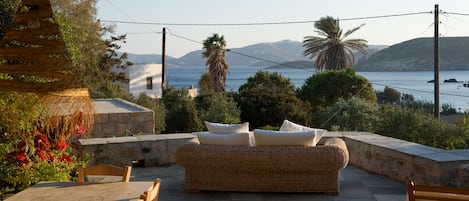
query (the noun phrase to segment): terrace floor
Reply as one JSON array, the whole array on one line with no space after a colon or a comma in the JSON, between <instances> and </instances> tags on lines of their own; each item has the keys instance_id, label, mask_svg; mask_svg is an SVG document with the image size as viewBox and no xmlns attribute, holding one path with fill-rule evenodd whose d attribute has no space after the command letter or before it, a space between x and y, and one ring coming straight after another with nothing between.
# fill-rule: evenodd
<instances>
[{"instance_id":1,"label":"terrace floor","mask_svg":"<svg viewBox=\"0 0 469 201\"><path fill-rule=\"evenodd\" d=\"M132 169L132 176L131 181L151 181L158 177L162 180L159 200L162 201L304 201L308 200L321 201L406 201L406 184L393 180L384 176L373 174L359 168L350 165L341 171L340 176L340 193L336 196L330 196L314 193L258 193L226 192L204 191L197 193L186 193L184 187L184 169L177 165L173 165L166 167L161 167L141 168L137 167Z\"/></svg>"}]
</instances>

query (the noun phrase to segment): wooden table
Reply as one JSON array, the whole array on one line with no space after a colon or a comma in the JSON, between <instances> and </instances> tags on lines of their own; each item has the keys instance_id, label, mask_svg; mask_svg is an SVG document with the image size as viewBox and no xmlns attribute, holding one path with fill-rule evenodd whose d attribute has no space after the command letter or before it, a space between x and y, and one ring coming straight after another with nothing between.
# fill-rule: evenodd
<instances>
[{"instance_id":1,"label":"wooden table","mask_svg":"<svg viewBox=\"0 0 469 201\"><path fill-rule=\"evenodd\" d=\"M149 181L147 182L117 182L95 183L61 182L41 182L30 187L6 199L6 201L24 201L28 200L41 201L60 201L64 200L71 201L82 201L87 200L100 201L117 200L121 201L138 199L141 194L153 184L153 182Z\"/></svg>"}]
</instances>

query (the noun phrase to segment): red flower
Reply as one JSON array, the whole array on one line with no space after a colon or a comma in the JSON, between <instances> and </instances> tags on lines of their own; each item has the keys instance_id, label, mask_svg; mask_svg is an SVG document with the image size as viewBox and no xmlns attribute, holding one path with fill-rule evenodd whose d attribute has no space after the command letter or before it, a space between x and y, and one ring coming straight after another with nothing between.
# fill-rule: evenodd
<instances>
[{"instance_id":1,"label":"red flower","mask_svg":"<svg viewBox=\"0 0 469 201\"><path fill-rule=\"evenodd\" d=\"M56 148L58 150L62 150L66 149L68 145L67 144L65 140L66 139L61 139L60 142L57 143Z\"/></svg>"},{"instance_id":2,"label":"red flower","mask_svg":"<svg viewBox=\"0 0 469 201\"><path fill-rule=\"evenodd\" d=\"M77 135L81 135L85 133L86 133L87 129L85 125L80 122L77 123L77 128L76 133Z\"/></svg>"},{"instance_id":3,"label":"red flower","mask_svg":"<svg viewBox=\"0 0 469 201\"><path fill-rule=\"evenodd\" d=\"M21 166L25 166L29 164L29 162L26 157L25 152L26 151L20 151L22 152L13 151L15 152L8 153L6 156L6 157L15 159Z\"/></svg>"},{"instance_id":4,"label":"red flower","mask_svg":"<svg viewBox=\"0 0 469 201\"><path fill-rule=\"evenodd\" d=\"M35 151L36 155L38 155L40 159L44 161L47 160L47 157L44 153L44 151L38 150Z\"/></svg>"},{"instance_id":5,"label":"red flower","mask_svg":"<svg viewBox=\"0 0 469 201\"><path fill-rule=\"evenodd\" d=\"M55 155L52 154L54 153L49 152L48 154L51 161L55 161Z\"/></svg>"},{"instance_id":6,"label":"red flower","mask_svg":"<svg viewBox=\"0 0 469 201\"><path fill-rule=\"evenodd\" d=\"M65 161L69 163L73 162L72 161L71 159L67 154L63 153L61 157L61 161Z\"/></svg>"},{"instance_id":7,"label":"red flower","mask_svg":"<svg viewBox=\"0 0 469 201\"><path fill-rule=\"evenodd\" d=\"M50 143L47 136L43 134L41 134L36 136L35 136L34 140L34 144L36 148L42 151L44 151L50 148Z\"/></svg>"},{"instance_id":8,"label":"red flower","mask_svg":"<svg viewBox=\"0 0 469 201\"><path fill-rule=\"evenodd\" d=\"M23 152L17 153L16 154L16 160L20 162L25 161L26 161L26 157L24 151Z\"/></svg>"}]
</instances>

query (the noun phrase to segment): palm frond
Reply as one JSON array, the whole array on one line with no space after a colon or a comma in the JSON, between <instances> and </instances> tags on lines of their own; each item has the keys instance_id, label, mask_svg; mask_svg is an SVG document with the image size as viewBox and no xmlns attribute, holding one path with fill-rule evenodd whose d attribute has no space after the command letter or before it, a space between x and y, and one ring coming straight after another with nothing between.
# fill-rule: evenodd
<instances>
[{"instance_id":1,"label":"palm frond","mask_svg":"<svg viewBox=\"0 0 469 201\"><path fill-rule=\"evenodd\" d=\"M359 26L349 30L344 34L343 38L346 38L347 37L354 32L358 30L366 24L362 24Z\"/></svg>"}]
</instances>

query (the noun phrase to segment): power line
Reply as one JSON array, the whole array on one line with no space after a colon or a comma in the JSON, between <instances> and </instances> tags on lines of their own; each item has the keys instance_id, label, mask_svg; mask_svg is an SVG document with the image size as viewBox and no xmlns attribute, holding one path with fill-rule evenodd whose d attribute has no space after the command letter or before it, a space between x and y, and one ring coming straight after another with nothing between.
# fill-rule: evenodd
<instances>
[{"instance_id":1,"label":"power line","mask_svg":"<svg viewBox=\"0 0 469 201\"><path fill-rule=\"evenodd\" d=\"M275 64L293 68L307 71L306 69L299 67L291 65L278 62L253 56L238 52L231 49L225 49L227 52L250 58L258 60ZM169 33L174 36L178 38L182 39L199 44L203 44L203 43L186 37L178 35L174 33L169 29L167 27Z\"/></svg>"},{"instance_id":2,"label":"power line","mask_svg":"<svg viewBox=\"0 0 469 201\"><path fill-rule=\"evenodd\" d=\"M372 84L382 86L388 86L396 89L400 89L405 90L418 92L427 93L434 93L433 91L429 91L414 89L404 87L400 87L392 86L384 84L374 83L372 81ZM469 99L469 95L452 94L448 93L441 93L439 94L444 95L458 97L468 97Z\"/></svg>"},{"instance_id":3,"label":"power line","mask_svg":"<svg viewBox=\"0 0 469 201\"><path fill-rule=\"evenodd\" d=\"M168 26L249 26L272 25L277 25L298 24L316 23L319 20L296 21L274 22L264 22L242 23L176 23L154 22L144 22L128 21L106 20L102 20L100 21L112 23L131 24L153 25ZM432 11L428 11L424 12L418 12L398 14L383 15L375 16L358 17L352 18L348 18L338 19L341 21L362 20L382 18L397 17L426 14L432 14Z\"/></svg>"},{"instance_id":4,"label":"power line","mask_svg":"<svg viewBox=\"0 0 469 201\"><path fill-rule=\"evenodd\" d=\"M449 14L458 15L465 16L469 16L469 14L467 13L463 13L449 12L440 12L443 14Z\"/></svg>"}]
</instances>

